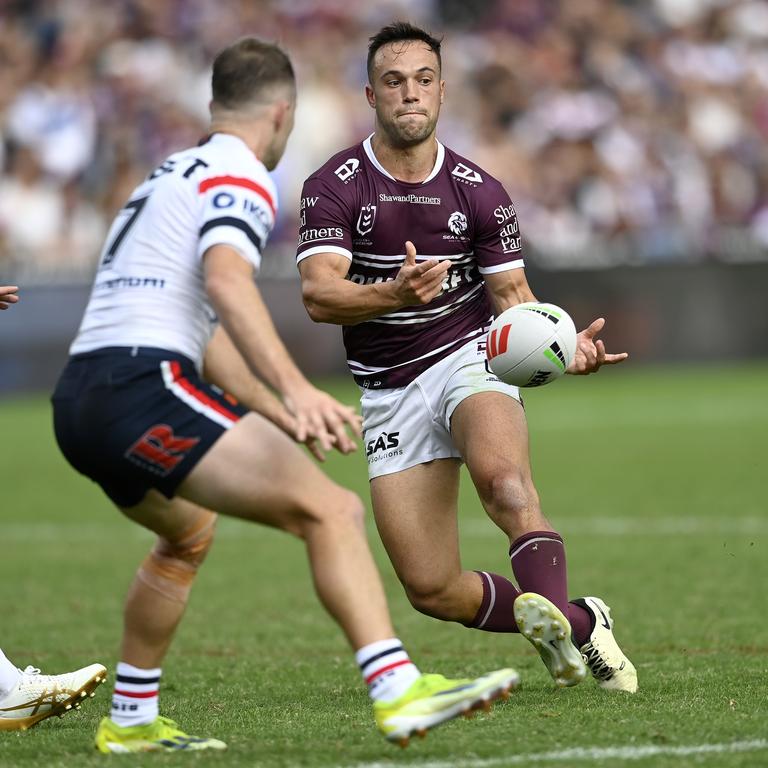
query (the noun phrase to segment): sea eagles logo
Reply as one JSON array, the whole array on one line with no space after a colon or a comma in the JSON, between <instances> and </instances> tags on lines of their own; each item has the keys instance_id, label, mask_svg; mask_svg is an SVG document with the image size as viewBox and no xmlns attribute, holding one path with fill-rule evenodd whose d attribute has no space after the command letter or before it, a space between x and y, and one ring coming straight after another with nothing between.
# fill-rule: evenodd
<instances>
[{"instance_id":1,"label":"sea eagles logo","mask_svg":"<svg viewBox=\"0 0 768 768\"><path fill-rule=\"evenodd\" d=\"M356 227L358 233L362 236L366 235L373 229L377 208L377 206L369 203L361 208Z\"/></svg>"},{"instance_id":2,"label":"sea eagles logo","mask_svg":"<svg viewBox=\"0 0 768 768\"><path fill-rule=\"evenodd\" d=\"M349 158L333 172L342 182L346 183L355 173L358 169L360 163L358 159L354 158Z\"/></svg>"},{"instance_id":3,"label":"sea eagles logo","mask_svg":"<svg viewBox=\"0 0 768 768\"><path fill-rule=\"evenodd\" d=\"M458 211L451 214L448 221L448 227L453 234L458 236L463 234L467 228L467 217L461 212Z\"/></svg>"},{"instance_id":4,"label":"sea eagles logo","mask_svg":"<svg viewBox=\"0 0 768 768\"><path fill-rule=\"evenodd\" d=\"M458 163L455 168L451 172L451 174L459 179L471 184L475 184L482 183L483 180L481 174L463 163Z\"/></svg>"}]
</instances>

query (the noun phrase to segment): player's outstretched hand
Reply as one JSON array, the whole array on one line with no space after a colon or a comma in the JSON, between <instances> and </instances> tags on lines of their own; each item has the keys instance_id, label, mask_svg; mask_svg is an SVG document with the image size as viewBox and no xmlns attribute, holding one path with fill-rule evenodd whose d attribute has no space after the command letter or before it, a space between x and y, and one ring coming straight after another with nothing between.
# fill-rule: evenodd
<instances>
[{"instance_id":1,"label":"player's outstretched hand","mask_svg":"<svg viewBox=\"0 0 768 768\"><path fill-rule=\"evenodd\" d=\"M325 461L325 454L333 448L346 455L355 450L357 445L350 435L348 429L357 437L361 435L361 418L354 408L343 404L325 392L316 388L307 382L284 397L286 406L296 419L295 439L299 442L305 443L316 458L321 461Z\"/></svg>"},{"instance_id":2,"label":"player's outstretched hand","mask_svg":"<svg viewBox=\"0 0 768 768\"><path fill-rule=\"evenodd\" d=\"M402 306L410 306L428 303L441 293L443 281L451 264L450 260L437 261L433 258L417 264L415 245L410 241L405 242L406 253L405 260L396 277L394 283L395 290Z\"/></svg>"},{"instance_id":3,"label":"player's outstretched hand","mask_svg":"<svg viewBox=\"0 0 768 768\"><path fill-rule=\"evenodd\" d=\"M596 372L603 365L611 365L623 362L628 358L628 353L607 354L602 340L596 338L605 325L605 318L599 318L594 321L584 330L577 334L577 345L574 357L566 372L570 374L584 375Z\"/></svg>"},{"instance_id":4,"label":"player's outstretched hand","mask_svg":"<svg viewBox=\"0 0 768 768\"><path fill-rule=\"evenodd\" d=\"M16 294L18 290L18 286L0 286L0 310L5 310L9 308L11 304L18 302L19 298Z\"/></svg>"}]
</instances>

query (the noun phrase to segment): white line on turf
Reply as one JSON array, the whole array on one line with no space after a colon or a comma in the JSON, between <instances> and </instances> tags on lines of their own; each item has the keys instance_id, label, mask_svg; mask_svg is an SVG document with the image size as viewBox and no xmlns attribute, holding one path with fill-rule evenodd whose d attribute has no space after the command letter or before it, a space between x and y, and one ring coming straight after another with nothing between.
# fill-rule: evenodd
<instances>
[{"instance_id":1,"label":"white line on turf","mask_svg":"<svg viewBox=\"0 0 768 768\"><path fill-rule=\"evenodd\" d=\"M618 431L626 429L674 431L682 427L700 429L719 427L737 429L744 424L753 427L768 422L768 411L753 411L750 400L745 400L743 405L736 405L728 410L713 409L710 403L695 403L684 409L678 408L676 402L669 408L658 408L651 412L641 409L633 409L630 404L610 412L601 412L601 419L596 419L589 409L573 409L538 415L534 409L530 419L531 430L551 432L574 431Z\"/></svg>"},{"instance_id":2,"label":"white line on turf","mask_svg":"<svg viewBox=\"0 0 768 768\"><path fill-rule=\"evenodd\" d=\"M385 761L370 763L360 763L346 768L400 768L411 765L421 768L501 768L506 766L525 765L533 763L585 761L618 760L641 760L652 757L663 756L681 757L686 756L735 753L768 750L768 739L756 739L755 740L679 746L660 745L572 748L557 751L519 754L483 759L420 761L409 762Z\"/></svg>"},{"instance_id":3,"label":"white line on turf","mask_svg":"<svg viewBox=\"0 0 768 768\"><path fill-rule=\"evenodd\" d=\"M634 517L593 516L589 517L570 517L564 514L557 522L559 531L570 536L586 535L593 537L718 535L726 537L742 537L768 534L768 518L759 515L722 518L687 516L649 517L641 515ZM3 541L56 540L68 539L89 540L100 539L104 536L114 535L118 518L114 524L102 522L79 523L20 521L0 521ZM217 537L221 539L250 537L263 538L263 527L221 518L217 527ZM460 528L463 536L475 538L498 537L501 532L487 519L474 517L460 520ZM127 524L121 528L120 535L132 540L152 539L152 535L138 527Z\"/></svg>"},{"instance_id":4,"label":"white line on turf","mask_svg":"<svg viewBox=\"0 0 768 768\"><path fill-rule=\"evenodd\" d=\"M557 521L558 531L571 536L581 535L614 537L633 536L713 535L734 536L745 536L761 534L768 534L768 519L764 516L748 516L732 518L720 518L689 516L649 517L642 515L634 517L595 516L591 517L571 517L563 514ZM461 534L473 537L497 536L500 531L488 520L476 517L460 522Z\"/></svg>"}]
</instances>

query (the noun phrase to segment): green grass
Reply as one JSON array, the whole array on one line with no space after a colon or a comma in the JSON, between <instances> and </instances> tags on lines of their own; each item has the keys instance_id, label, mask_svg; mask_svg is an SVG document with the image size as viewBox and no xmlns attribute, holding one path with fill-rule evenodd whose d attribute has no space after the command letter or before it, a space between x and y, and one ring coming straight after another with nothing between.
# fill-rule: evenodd
<instances>
[{"instance_id":1,"label":"green grass","mask_svg":"<svg viewBox=\"0 0 768 768\"><path fill-rule=\"evenodd\" d=\"M138 765L303 766L411 765L436 767L520 765L762 766L768 764L768 748L682 755L671 748L766 739L768 660L768 521L765 482L768 365L754 364L716 368L612 370L584 379L571 379L530 393L525 399L531 426L534 473L547 514L567 538L571 594L600 594L613 608L619 638L638 667L641 688L637 696L606 695L590 682L571 690L556 691L533 651L520 638L476 632L423 617L409 607L372 533L399 633L420 667L458 676L512 664L522 672L525 687L507 702L473 721L450 723L404 752L385 743L373 728L367 697L341 634L316 604L301 544L276 532L227 520L196 585L187 615L164 668L162 709L190 731L221 737L229 743L228 753L108 759ZM123 594L151 539L113 510L97 488L70 469L59 456L51 434L48 404L41 397L0 401L0 644L12 660L57 672L98 659L112 667L119 638ZM41 724L29 732L0 734L0 767L103 765L90 746L97 721L109 708L109 683L81 714ZM464 566L509 573L505 541L485 517L466 481L461 505ZM571 748L655 746L660 752L639 760L584 755L537 761L528 756ZM333 458L328 471L367 498L364 459ZM334 382L333 391L350 402L356 395L347 383Z\"/></svg>"}]
</instances>

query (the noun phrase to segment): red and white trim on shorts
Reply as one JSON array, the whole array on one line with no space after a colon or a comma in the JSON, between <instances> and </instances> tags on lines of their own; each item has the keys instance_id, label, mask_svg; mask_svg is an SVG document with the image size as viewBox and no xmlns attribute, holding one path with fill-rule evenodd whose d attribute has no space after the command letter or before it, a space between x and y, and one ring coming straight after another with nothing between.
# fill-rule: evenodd
<instances>
[{"instance_id":1,"label":"red and white trim on shorts","mask_svg":"<svg viewBox=\"0 0 768 768\"><path fill-rule=\"evenodd\" d=\"M193 383L183 375L180 364L174 360L163 360L160 364L165 387L179 399L196 411L204 415L224 428L230 428L240 419L240 415L232 411Z\"/></svg>"}]
</instances>

